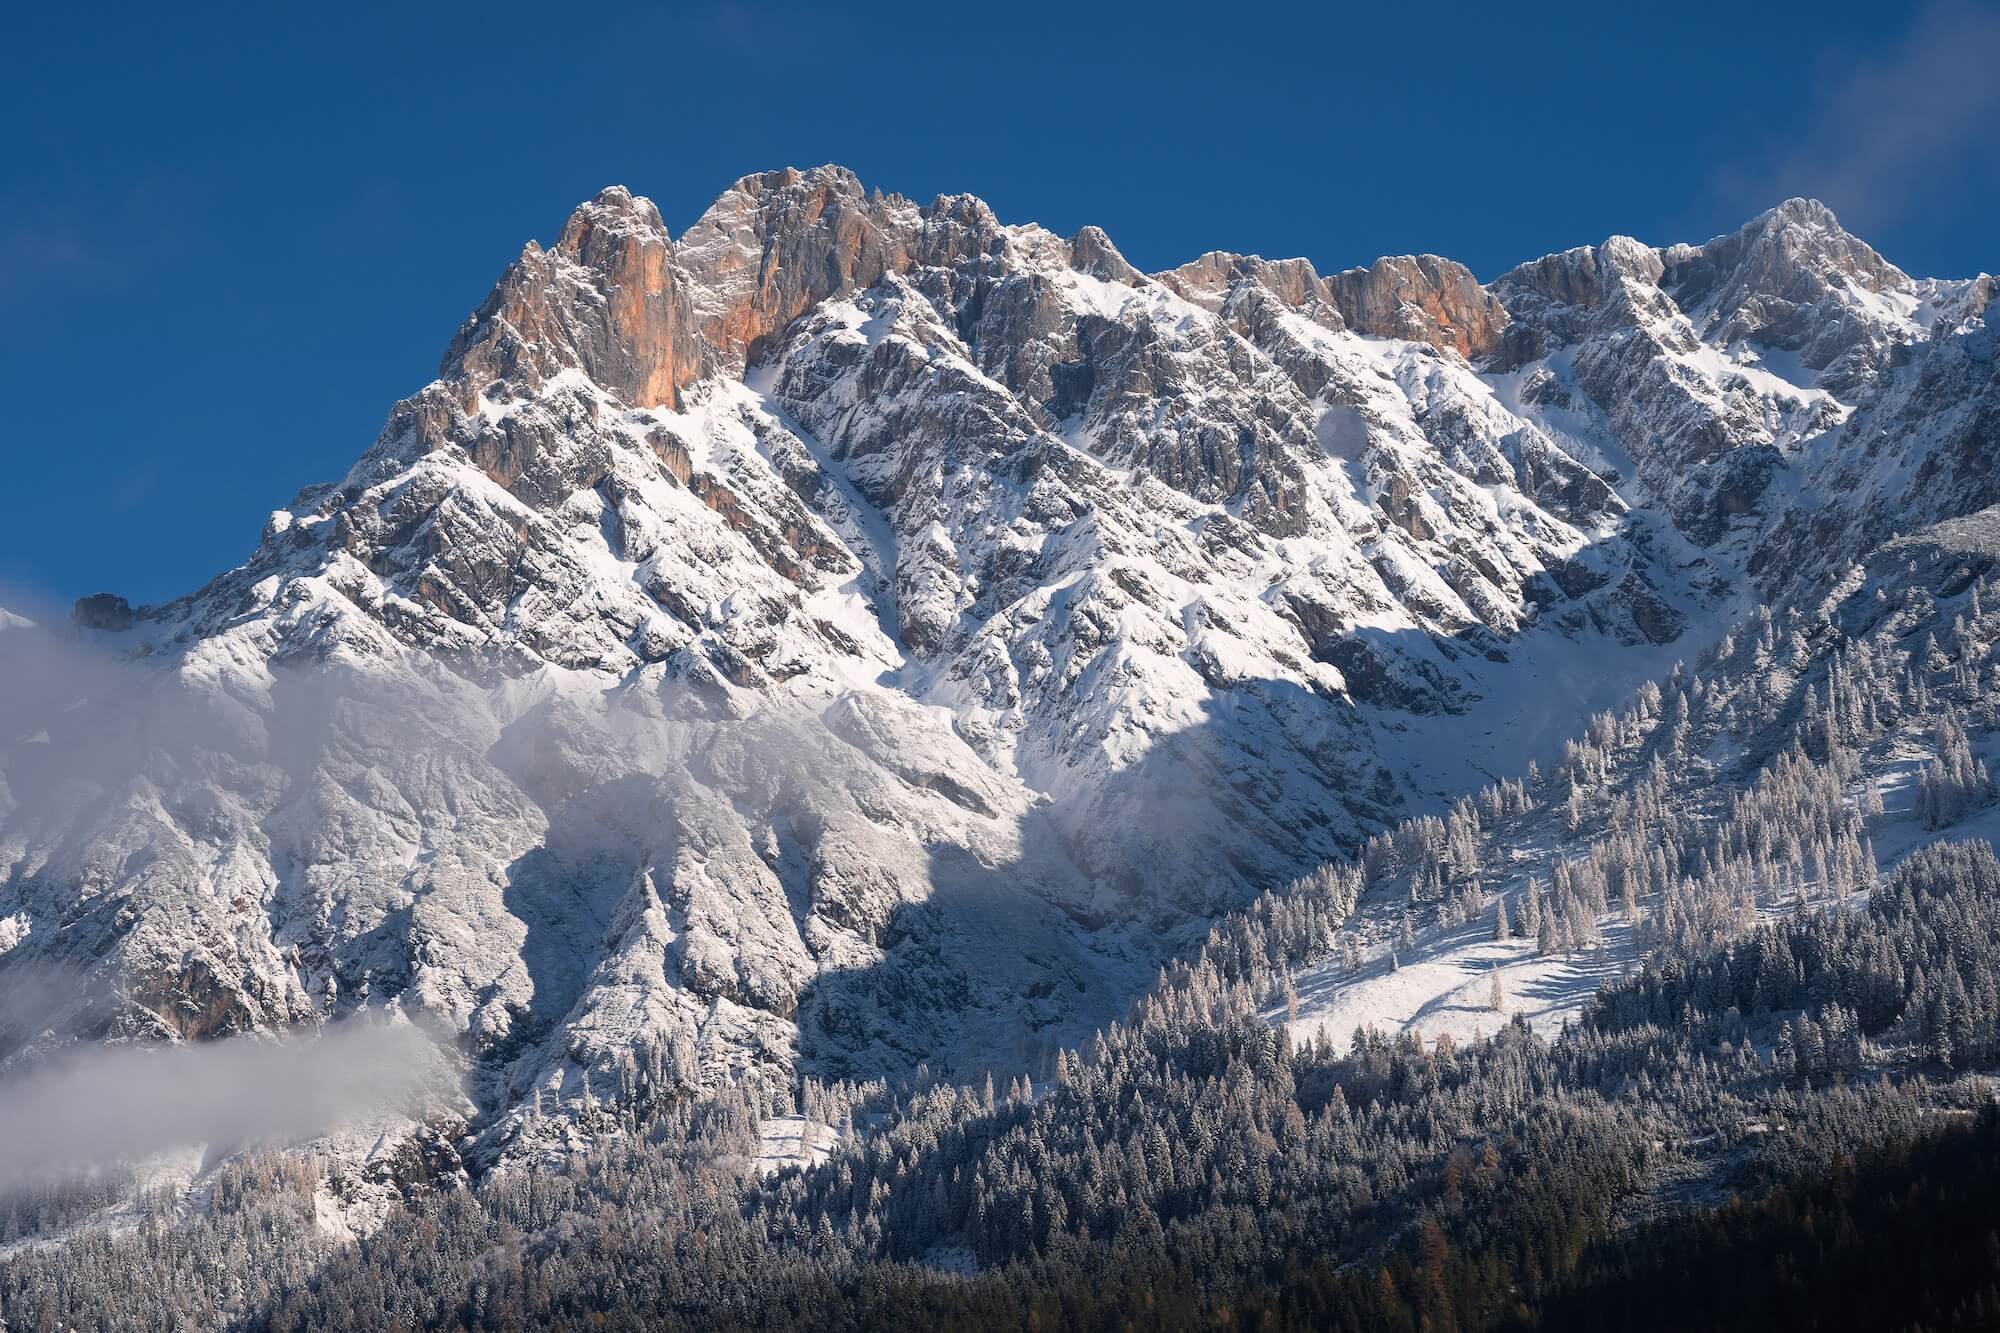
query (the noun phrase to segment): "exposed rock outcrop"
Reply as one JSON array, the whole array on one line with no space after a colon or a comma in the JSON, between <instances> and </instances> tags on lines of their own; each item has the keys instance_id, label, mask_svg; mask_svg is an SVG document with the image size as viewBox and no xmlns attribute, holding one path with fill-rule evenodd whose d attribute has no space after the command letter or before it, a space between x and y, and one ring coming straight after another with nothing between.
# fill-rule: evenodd
<instances>
[{"instance_id":1,"label":"exposed rock outcrop","mask_svg":"<svg viewBox=\"0 0 2000 1333\"><path fill-rule=\"evenodd\" d=\"M72 610L72 622L83 628L118 633L129 629L133 622L133 612L129 603L124 597L108 592L102 592L77 599Z\"/></svg>"},{"instance_id":2,"label":"exposed rock outcrop","mask_svg":"<svg viewBox=\"0 0 2000 1333\"><path fill-rule=\"evenodd\" d=\"M1509 318L1503 306L1462 264L1432 255L1384 257L1365 269L1353 269L1329 276L1325 281L1329 299L1352 328L1372 335L1425 342L1476 361L1486 359L1498 350Z\"/></svg>"}]
</instances>

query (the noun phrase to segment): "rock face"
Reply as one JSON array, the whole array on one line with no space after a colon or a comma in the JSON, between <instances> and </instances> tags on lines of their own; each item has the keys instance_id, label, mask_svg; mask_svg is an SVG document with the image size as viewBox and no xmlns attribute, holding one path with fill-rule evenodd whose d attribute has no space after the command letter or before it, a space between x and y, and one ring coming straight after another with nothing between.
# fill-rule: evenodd
<instances>
[{"instance_id":1,"label":"rock face","mask_svg":"<svg viewBox=\"0 0 2000 1333\"><path fill-rule=\"evenodd\" d=\"M1488 359L1499 349L1508 319L1504 306L1460 263L1430 255L1381 258L1368 268L1349 270L1327 278L1330 299L1352 328L1373 335L1428 343L1474 360Z\"/></svg>"},{"instance_id":2,"label":"rock face","mask_svg":"<svg viewBox=\"0 0 2000 1333\"><path fill-rule=\"evenodd\" d=\"M78 599L73 608L72 621L82 628L116 633L130 629L133 619L133 612L127 600L115 594L106 592L94 594Z\"/></svg>"},{"instance_id":3,"label":"rock face","mask_svg":"<svg viewBox=\"0 0 2000 1333\"><path fill-rule=\"evenodd\" d=\"M867 194L852 173L840 168L824 167L805 173L789 170L745 178L722 196L682 239L681 252L702 296L697 305L698 332L728 368L738 371L764 341L810 307L832 296L865 287L908 265L910 235L923 227L916 210L905 201ZM941 200L933 208L950 208L953 201Z\"/></svg>"},{"instance_id":4,"label":"rock face","mask_svg":"<svg viewBox=\"0 0 2000 1333\"><path fill-rule=\"evenodd\" d=\"M636 406L674 406L682 389L700 377L713 361L708 348L696 336L687 280L673 262L673 248L655 206L615 186L574 212L552 251L531 242L448 347L440 374L460 390L462 408L476 411L479 394L497 382L530 394L563 369L574 367Z\"/></svg>"},{"instance_id":5,"label":"rock face","mask_svg":"<svg viewBox=\"0 0 2000 1333\"><path fill-rule=\"evenodd\" d=\"M1843 381L1886 364L1889 349L1909 341L1898 315L1907 315L1916 302L1917 285L1865 243L1843 231L1831 211L1816 201L1792 198L1736 232L1701 246L1675 245L1661 251L1661 281L1680 307L1700 320L1707 338L1727 345L1747 340L1759 346L1796 353L1803 368L1824 373L1844 357L1853 362L1834 374Z\"/></svg>"},{"instance_id":6,"label":"rock face","mask_svg":"<svg viewBox=\"0 0 2000 1333\"><path fill-rule=\"evenodd\" d=\"M1992 457L1991 279L1913 281L1840 227L1830 211L1814 201L1791 200L1724 238L1655 250L1623 237L1524 264L1493 284L1514 319L1495 367L1515 366L1524 399L1566 411L1581 409L1580 432L1612 441L1683 534L1711 553L1733 555L1772 597L1823 587L1832 570L1858 558L1896 530L1982 508L1993 496L1974 459Z\"/></svg>"},{"instance_id":7,"label":"rock face","mask_svg":"<svg viewBox=\"0 0 2000 1333\"><path fill-rule=\"evenodd\" d=\"M1159 276L1178 296L1217 311L1231 294L1250 286L1335 333L1347 329L1374 336L1422 342L1471 360L1487 360L1499 350L1508 321L1507 309L1462 264L1433 255L1385 257L1370 265L1321 278L1306 260L1273 261L1212 251L1194 262Z\"/></svg>"},{"instance_id":8,"label":"rock face","mask_svg":"<svg viewBox=\"0 0 2000 1333\"><path fill-rule=\"evenodd\" d=\"M1168 273L1140 274L1095 227L1065 239L956 195L917 206L829 167L745 177L675 240L650 202L614 187L577 209L548 250L530 243L348 475L274 513L249 560L183 600L137 611L93 598L78 623L120 633L121 665L66 663L62 636L10 628L0 652L56 654L0 724L0 970L56 965L87 978L89 1030L186 1040L396 1003L456 1026L479 1061L483 1126L500 1135L531 1099L665 1097L758 1067L858 1074L1005 1063L1109 1020L1163 958L1253 891L1351 850L1372 828L1519 767L1718 629L1726 607L1824 584L1889 533L1994 503L1993 283L1910 280L1810 204L1789 203L1730 237L1660 251L1624 237L1524 264L1485 288L1451 260L1406 256L1323 278L1308 264L1213 252Z\"/></svg>"}]
</instances>

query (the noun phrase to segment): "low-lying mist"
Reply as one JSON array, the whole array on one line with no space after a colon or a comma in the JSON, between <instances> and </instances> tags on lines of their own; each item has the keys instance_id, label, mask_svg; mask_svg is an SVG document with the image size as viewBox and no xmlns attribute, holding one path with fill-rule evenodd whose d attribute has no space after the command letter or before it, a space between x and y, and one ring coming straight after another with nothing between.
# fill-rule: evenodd
<instances>
[{"instance_id":1,"label":"low-lying mist","mask_svg":"<svg viewBox=\"0 0 2000 1333\"><path fill-rule=\"evenodd\" d=\"M420 1116L453 1096L456 1081L449 1055L418 1027L406 1021L356 1019L330 1025L312 1035L282 1038L254 1037L172 1046L73 1046L37 1065L0 1080L0 1191L82 1170L195 1146L215 1150L297 1144L382 1115Z\"/></svg>"},{"instance_id":2,"label":"low-lying mist","mask_svg":"<svg viewBox=\"0 0 2000 1333\"><path fill-rule=\"evenodd\" d=\"M948 714L885 691L788 692L737 686L689 653L608 682L580 672L509 672L349 642L340 625L314 620L277 635L154 641L56 623L0 631L0 1135L0 1178L52 1158L75 1164L139 1157L181 1144L309 1135L397 1090L361 1038L327 1036L310 1054L224 1034L294 1030L385 1005L434 1017L477 1065L480 1124L541 1096L617 1098L645 1077L673 1089L728 1075L733 1048L843 1077L899 1072L917 1051L960 1068L1105 1022L1152 971L1151 946L1079 922L1115 923L1158 862L1217 903L1233 897L1203 855L1242 835L1219 828L1214 759L1199 728L1163 746L1120 787L1039 793L979 755ZM7 1066L20 1054L113 1039L188 1043L157 1051L67 1057L37 1073ZM1133 842L1095 815L1171 827L1173 852L1129 867Z\"/></svg>"}]
</instances>

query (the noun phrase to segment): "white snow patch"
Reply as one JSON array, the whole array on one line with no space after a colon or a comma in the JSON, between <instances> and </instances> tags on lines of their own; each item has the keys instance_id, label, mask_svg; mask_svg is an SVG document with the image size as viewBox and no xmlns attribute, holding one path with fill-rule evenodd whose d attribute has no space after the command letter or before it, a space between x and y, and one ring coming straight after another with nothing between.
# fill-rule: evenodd
<instances>
[{"instance_id":1,"label":"white snow patch","mask_svg":"<svg viewBox=\"0 0 2000 1333\"><path fill-rule=\"evenodd\" d=\"M805 1167L817 1165L827 1160L838 1142L838 1135L828 1126L811 1122L801 1115L768 1117L761 1122L759 1148L752 1162L752 1170L759 1175L773 1174L790 1167Z\"/></svg>"}]
</instances>

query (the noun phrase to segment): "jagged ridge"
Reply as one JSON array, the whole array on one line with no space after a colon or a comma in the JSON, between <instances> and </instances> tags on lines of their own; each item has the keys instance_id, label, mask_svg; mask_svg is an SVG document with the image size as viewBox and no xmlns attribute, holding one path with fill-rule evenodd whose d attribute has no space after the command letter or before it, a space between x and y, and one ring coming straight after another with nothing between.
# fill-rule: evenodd
<instances>
[{"instance_id":1,"label":"jagged ridge","mask_svg":"<svg viewBox=\"0 0 2000 1333\"><path fill-rule=\"evenodd\" d=\"M1534 261L1484 287L1451 260L1408 256L1341 273L1217 252L1165 274L1139 274L1094 227L1066 240L955 195L919 207L829 167L743 179L676 241L650 202L614 187L577 210L550 249L530 244L347 477L276 512L246 565L107 637L147 661L140 698L195 699L212 723L101 772L75 761L121 721L85 708L50 742L0 736L0 909L7 966L66 961L113 985L124 1031L187 1037L319 1019L387 999L447 1016L484 1060L483 1107L498 1114L531 1094L658 1095L803 1056L842 1073L989 1062L1100 1022L1213 912L1354 847L1370 829L1519 765L1754 600L1822 586L1892 530L1992 503L1992 281L1912 281L1800 200L1702 246L1652 249L1626 237ZM359 673L368 687L298 687L304 663Z\"/></svg>"}]
</instances>

